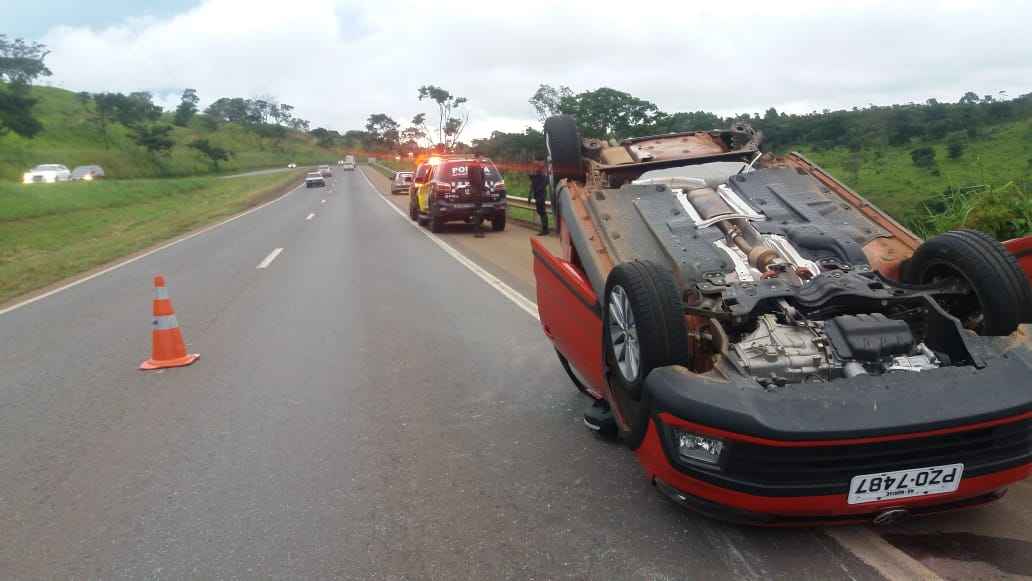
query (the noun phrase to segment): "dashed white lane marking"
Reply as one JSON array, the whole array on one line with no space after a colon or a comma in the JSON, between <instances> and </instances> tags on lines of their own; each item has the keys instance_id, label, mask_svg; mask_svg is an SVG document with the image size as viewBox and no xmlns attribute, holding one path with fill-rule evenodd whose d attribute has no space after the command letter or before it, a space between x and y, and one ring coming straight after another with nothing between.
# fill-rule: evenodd
<instances>
[{"instance_id":1,"label":"dashed white lane marking","mask_svg":"<svg viewBox=\"0 0 1032 581\"><path fill-rule=\"evenodd\" d=\"M472 261L442 239L434 234L425 230L416 223L411 221L408 216L386 197L385 197L362 170L362 175L375 193L382 199L385 204L399 215L410 225L427 237L448 254L515 304L534 318L539 320L538 312L536 303L528 299L498 278Z\"/></svg>"},{"instance_id":2,"label":"dashed white lane marking","mask_svg":"<svg viewBox=\"0 0 1032 581\"><path fill-rule=\"evenodd\" d=\"M867 527L854 527L852 528L833 528L825 529L828 535L853 554L887 578L893 580L919 579L923 581L941 581L941 577L902 551L893 546ZM384 195L380 191L365 174L363 169L362 175L370 186L388 206L398 214L409 224L425 235L446 252L495 288L510 300L533 317L539 319L537 305L466 257L440 238L412 222L408 216Z\"/></svg>"},{"instance_id":3,"label":"dashed white lane marking","mask_svg":"<svg viewBox=\"0 0 1032 581\"><path fill-rule=\"evenodd\" d=\"M326 202L326 200L325 199L321 199L321 204L325 204Z\"/></svg>"},{"instance_id":4,"label":"dashed white lane marking","mask_svg":"<svg viewBox=\"0 0 1032 581\"><path fill-rule=\"evenodd\" d=\"M313 213L309 213L305 219L307 221L308 221L312 220L315 216L315 214Z\"/></svg>"},{"instance_id":5,"label":"dashed white lane marking","mask_svg":"<svg viewBox=\"0 0 1032 581\"><path fill-rule=\"evenodd\" d=\"M44 293L22 301L0 310L0 316L27 305L34 303L123 267L166 249L206 233L278 202L298 190L300 185L274 199L224 220L148 251L84 277Z\"/></svg>"},{"instance_id":6,"label":"dashed white lane marking","mask_svg":"<svg viewBox=\"0 0 1032 581\"><path fill-rule=\"evenodd\" d=\"M283 250L283 248L276 248L259 263L256 268L259 269L266 269L279 255Z\"/></svg>"}]
</instances>

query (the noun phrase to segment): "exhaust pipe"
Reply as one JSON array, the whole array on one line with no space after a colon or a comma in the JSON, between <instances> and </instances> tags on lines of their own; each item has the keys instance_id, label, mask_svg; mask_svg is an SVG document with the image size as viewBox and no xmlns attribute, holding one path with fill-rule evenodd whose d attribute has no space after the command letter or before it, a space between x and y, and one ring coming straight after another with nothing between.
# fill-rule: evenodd
<instances>
[{"instance_id":1,"label":"exhaust pipe","mask_svg":"<svg viewBox=\"0 0 1032 581\"><path fill-rule=\"evenodd\" d=\"M885 526L897 523L910 515L910 511L902 508L892 508L879 513L873 520L873 525Z\"/></svg>"}]
</instances>

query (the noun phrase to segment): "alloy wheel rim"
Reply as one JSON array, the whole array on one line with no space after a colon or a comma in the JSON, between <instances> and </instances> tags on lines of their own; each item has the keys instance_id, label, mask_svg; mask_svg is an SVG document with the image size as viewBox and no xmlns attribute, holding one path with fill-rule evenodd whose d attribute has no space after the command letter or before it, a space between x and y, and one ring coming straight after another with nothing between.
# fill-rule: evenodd
<instances>
[{"instance_id":1,"label":"alloy wheel rim","mask_svg":"<svg viewBox=\"0 0 1032 581\"><path fill-rule=\"evenodd\" d=\"M618 367L623 378L628 382L632 382L637 378L641 360L636 323L627 293L621 286L617 285L611 289L609 297L609 321L608 326L610 345Z\"/></svg>"}]
</instances>

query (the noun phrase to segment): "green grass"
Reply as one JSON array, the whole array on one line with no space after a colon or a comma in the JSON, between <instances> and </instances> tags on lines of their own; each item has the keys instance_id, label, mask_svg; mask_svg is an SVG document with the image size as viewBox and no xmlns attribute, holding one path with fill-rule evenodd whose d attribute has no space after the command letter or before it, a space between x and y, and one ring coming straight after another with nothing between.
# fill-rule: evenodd
<instances>
[{"instance_id":1,"label":"green grass","mask_svg":"<svg viewBox=\"0 0 1032 581\"><path fill-rule=\"evenodd\" d=\"M1032 119L992 126L976 139L962 138L966 148L958 159L949 159L946 140L916 142L900 147L869 147L855 153L843 148L820 150L800 146L796 149L889 213L909 226L920 230L929 226L928 208L932 208L933 213L941 212L948 203L942 197L948 192L969 189L997 191L1006 188L1010 195L1026 195L1032 188ZM936 153L937 167L931 170L915 167L909 153L914 149L925 146L933 148ZM994 198L979 198L982 203L991 203ZM943 223L951 222L950 218L943 218Z\"/></svg>"},{"instance_id":2,"label":"green grass","mask_svg":"<svg viewBox=\"0 0 1032 581\"><path fill-rule=\"evenodd\" d=\"M133 143L122 125L110 124L107 139L90 121L90 113L71 91L48 87L32 87L32 95L40 101L34 110L45 129L31 140L10 133L0 137L0 181L19 181L23 172L40 163L60 163L72 168L77 165L98 164L104 168L109 177L118 179L169 176L187 176L213 173L210 164L187 144L198 138L208 139L214 145L228 149L235 155L221 166L222 173L269 167L281 167L292 161L305 165L329 162L342 156L342 152L320 148L308 134L291 131L281 140L262 138L249 129L233 124L222 125L215 131L209 130L196 118L189 127L175 127L172 136L176 143L170 155L155 157ZM171 114L166 114L160 122L172 124Z\"/></svg>"},{"instance_id":3,"label":"green grass","mask_svg":"<svg viewBox=\"0 0 1032 581\"><path fill-rule=\"evenodd\" d=\"M212 177L125 180L25 185L0 182L0 304L27 292L40 288L187 232L218 219L234 214L269 198L297 180L303 171L279 174L223 179Z\"/></svg>"}]
</instances>

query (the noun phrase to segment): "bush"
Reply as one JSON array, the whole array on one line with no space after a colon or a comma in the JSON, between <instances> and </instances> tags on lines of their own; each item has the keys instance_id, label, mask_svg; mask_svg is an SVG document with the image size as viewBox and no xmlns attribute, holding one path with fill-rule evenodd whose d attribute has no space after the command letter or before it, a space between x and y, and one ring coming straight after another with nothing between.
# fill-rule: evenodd
<instances>
[{"instance_id":1,"label":"bush","mask_svg":"<svg viewBox=\"0 0 1032 581\"><path fill-rule=\"evenodd\" d=\"M953 141L948 144L947 148L948 152L948 157L955 160L960 158L962 156L965 149L965 143L958 141Z\"/></svg>"},{"instance_id":2,"label":"bush","mask_svg":"<svg viewBox=\"0 0 1032 581\"><path fill-rule=\"evenodd\" d=\"M937 198L925 202L926 215L907 219L912 229L926 238L950 230L960 228L970 228L987 232L1001 241L1032 234L1032 194L1012 182L1002 187L968 194L950 191Z\"/></svg>"},{"instance_id":3,"label":"bush","mask_svg":"<svg viewBox=\"0 0 1032 581\"><path fill-rule=\"evenodd\" d=\"M920 147L911 151L910 154L913 164L917 167L930 170L936 167L936 151L931 147Z\"/></svg>"}]
</instances>

